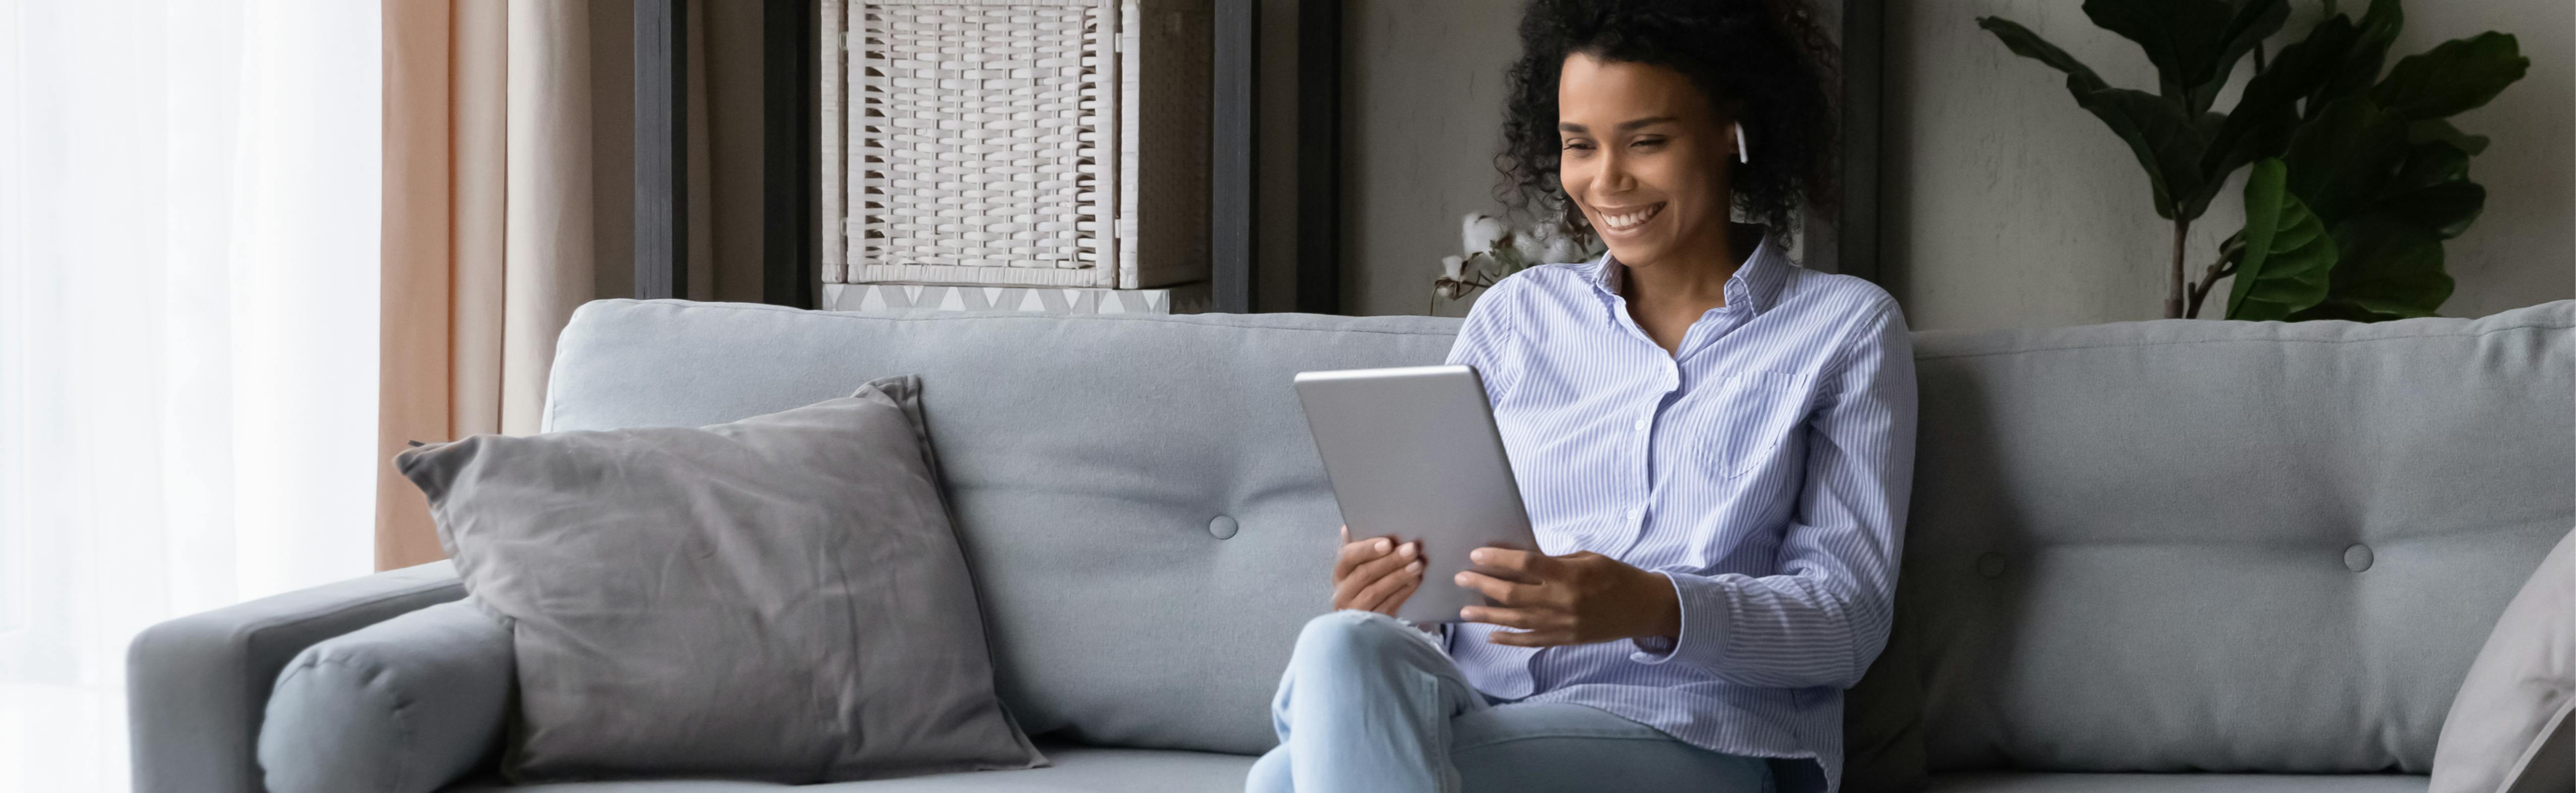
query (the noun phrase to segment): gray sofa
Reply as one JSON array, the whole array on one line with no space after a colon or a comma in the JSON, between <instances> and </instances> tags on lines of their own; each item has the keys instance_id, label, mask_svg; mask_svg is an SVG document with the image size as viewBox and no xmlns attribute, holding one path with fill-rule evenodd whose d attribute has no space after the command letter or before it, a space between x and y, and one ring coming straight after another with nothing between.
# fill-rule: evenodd
<instances>
[{"instance_id":1,"label":"gray sofa","mask_svg":"<svg viewBox=\"0 0 2576 793\"><path fill-rule=\"evenodd\" d=\"M1934 791L2421 791L2447 706L2494 618L2576 513L2576 300L2470 320L2430 319L2372 325L2159 321L2058 329L1917 333L1921 410L1917 479L1891 647L1848 701L1854 790L1930 770ZM1055 761L1053 768L838 785L848 791L1213 791L1238 789L1252 756L1273 744L1265 707L1299 624L1328 607L1324 572L1338 515L1288 385L1298 370L1433 363L1444 357L1457 321L1423 317L862 315L738 305L608 300L583 307L562 338L546 423L553 429L712 424L842 395L870 377L916 372L986 614L1002 697ZM135 775L139 791L285 791L356 778L375 791L484 790L509 710L509 633L473 608L444 563L384 573L175 620L147 630L132 646L130 684ZM343 674L362 695L332 702L269 703L279 674ZM758 785L672 781L548 786L566 791L715 791Z\"/></svg>"}]
</instances>

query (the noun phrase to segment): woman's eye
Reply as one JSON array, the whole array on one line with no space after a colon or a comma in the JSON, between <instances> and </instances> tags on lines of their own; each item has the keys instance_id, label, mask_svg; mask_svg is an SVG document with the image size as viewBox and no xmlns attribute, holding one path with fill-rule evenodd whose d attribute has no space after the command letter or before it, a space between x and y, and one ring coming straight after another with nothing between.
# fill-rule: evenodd
<instances>
[{"instance_id":1,"label":"woman's eye","mask_svg":"<svg viewBox=\"0 0 2576 793\"><path fill-rule=\"evenodd\" d=\"M1588 150L1592 148L1590 143L1582 141L1570 141L1563 143L1563 150Z\"/></svg>"},{"instance_id":2,"label":"woman's eye","mask_svg":"<svg viewBox=\"0 0 2576 793\"><path fill-rule=\"evenodd\" d=\"M1644 138L1633 142L1631 146L1642 148L1658 146L1666 142L1666 139L1658 138Z\"/></svg>"}]
</instances>

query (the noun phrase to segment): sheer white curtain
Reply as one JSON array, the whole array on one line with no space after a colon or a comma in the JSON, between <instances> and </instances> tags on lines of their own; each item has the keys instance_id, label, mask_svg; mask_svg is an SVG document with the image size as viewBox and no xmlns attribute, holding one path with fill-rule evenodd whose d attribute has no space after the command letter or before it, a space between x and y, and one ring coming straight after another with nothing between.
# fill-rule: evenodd
<instances>
[{"instance_id":1,"label":"sheer white curtain","mask_svg":"<svg viewBox=\"0 0 2576 793\"><path fill-rule=\"evenodd\" d=\"M378 375L380 119L379 3L342 0L0 0L0 790L125 790L124 648L135 631L160 620L370 571Z\"/></svg>"}]
</instances>

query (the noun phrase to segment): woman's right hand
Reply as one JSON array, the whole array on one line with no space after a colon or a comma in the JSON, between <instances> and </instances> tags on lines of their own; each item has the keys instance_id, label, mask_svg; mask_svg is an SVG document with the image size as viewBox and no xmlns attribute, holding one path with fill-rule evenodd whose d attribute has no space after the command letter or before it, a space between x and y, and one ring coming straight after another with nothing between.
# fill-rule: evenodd
<instances>
[{"instance_id":1,"label":"woman's right hand","mask_svg":"<svg viewBox=\"0 0 2576 793\"><path fill-rule=\"evenodd\" d=\"M1333 605L1336 610L1347 609L1370 611L1393 616L1405 600L1418 589L1424 579L1419 543L1396 544L1389 538L1374 538L1351 541L1347 525L1341 528L1342 543L1333 568Z\"/></svg>"}]
</instances>

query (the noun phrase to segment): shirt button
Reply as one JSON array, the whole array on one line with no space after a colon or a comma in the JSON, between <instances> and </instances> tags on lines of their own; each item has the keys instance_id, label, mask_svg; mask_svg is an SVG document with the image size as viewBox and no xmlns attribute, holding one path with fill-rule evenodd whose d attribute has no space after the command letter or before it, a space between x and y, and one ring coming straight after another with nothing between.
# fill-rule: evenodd
<instances>
[{"instance_id":1,"label":"shirt button","mask_svg":"<svg viewBox=\"0 0 2576 793\"><path fill-rule=\"evenodd\" d=\"M1631 521L1635 521L1641 517L1643 512L1642 508L1630 508L1626 514L1627 518Z\"/></svg>"},{"instance_id":2,"label":"shirt button","mask_svg":"<svg viewBox=\"0 0 2576 793\"><path fill-rule=\"evenodd\" d=\"M1638 419L1633 422L1633 427L1639 430L1643 430L1648 426L1648 421L1644 419Z\"/></svg>"}]
</instances>

